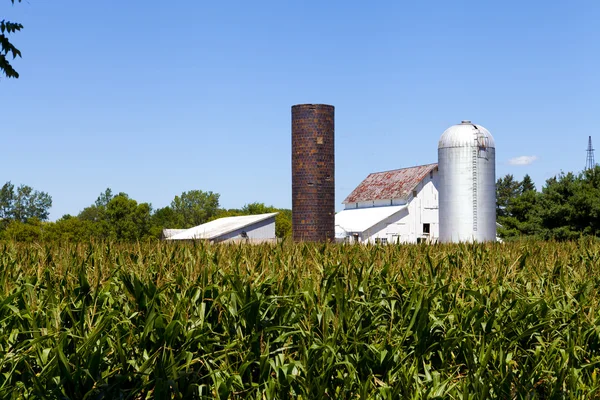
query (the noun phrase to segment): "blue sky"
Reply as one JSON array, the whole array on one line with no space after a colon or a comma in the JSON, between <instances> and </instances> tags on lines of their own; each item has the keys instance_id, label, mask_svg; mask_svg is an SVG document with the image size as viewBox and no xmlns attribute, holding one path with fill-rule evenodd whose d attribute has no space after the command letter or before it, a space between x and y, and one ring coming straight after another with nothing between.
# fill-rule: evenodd
<instances>
[{"instance_id":1,"label":"blue sky","mask_svg":"<svg viewBox=\"0 0 600 400\"><path fill-rule=\"evenodd\" d=\"M540 189L547 178L563 171L580 171L585 165L588 134L600 148L600 1L433 1L429 2L289 1L119 1L31 0L11 6L9 0L2 0L0 18L21 22L26 28L11 38L24 55L13 63L22 76L16 80L0 79L2 158L0 183L28 184L53 196L52 220L81 211L107 187L158 208L168 205L175 195L195 189L220 193L221 207L237 208L254 201L291 209L291 105L302 103L326 103L336 106L336 200L338 211L345 196L371 172L436 162L438 138L446 128L467 118L486 127L496 138L497 176L530 174Z\"/></svg>"}]
</instances>

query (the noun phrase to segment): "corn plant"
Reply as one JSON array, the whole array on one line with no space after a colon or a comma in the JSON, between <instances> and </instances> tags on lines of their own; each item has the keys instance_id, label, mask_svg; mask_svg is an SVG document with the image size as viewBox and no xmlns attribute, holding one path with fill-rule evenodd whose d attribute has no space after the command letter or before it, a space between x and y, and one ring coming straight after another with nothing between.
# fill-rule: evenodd
<instances>
[{"instance_id":1,"label":"corn plant","mask_svg":"<svg viewBox=\"0 0 600 400\"><path fill-rule=\"evenodd\" d=\"M214 399L401 399L581 399L600 398L600 295L600 245L591 239L574 242L529 242L447 245L406 245L370 246L283 243L262 245L183 243L140 243L36 244L0 243L0 398L123 399Z\"/></svg>"}]
</instances>

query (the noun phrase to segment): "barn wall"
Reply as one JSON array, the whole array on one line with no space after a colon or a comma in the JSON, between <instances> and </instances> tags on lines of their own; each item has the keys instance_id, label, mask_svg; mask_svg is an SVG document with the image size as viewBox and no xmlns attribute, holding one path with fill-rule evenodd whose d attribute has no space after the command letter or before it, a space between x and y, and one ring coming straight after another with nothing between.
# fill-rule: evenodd
<instances>
[{"instance_id":1,"label":"barn wall","mask_svg":"<svg viewBox=\"0 0 600 400\"><path fill-rule=\"evenodd\" d=\"M274 216L267 219L238 229L218 237L214 239L215 242L232 241L242 241L247 240L241 236L243 230L245 231L248 237L248 241L254 242L269 241L276 241L275 228L275 218Z\"/></svg>"},{"instance_id":2,"label":"barn wall","mask_svg":"<svg viewBox=\"0 0 600 400\"><path fill-rule=\"evenodd\" d=\"M409 241L407 229L407 222L409 219L408 210L405 209L381 221L362 234L362 241L366 243L376 243L378 239L386 238L388 244L398 242L396 241L405 242Z\"/></svg>"},{"instance_id":3,"label":"barn wall","mask_svg":"<svg viewBox=\"0 0 600 400\"><path fill-rule=\"evenodd\" d=\"M439 178L437 170L434 170L432 176L427 176L415 187L416 197L411 193L408 198L408 207L404 210L380 222L361 234L360 241L364 243L375 243L377 239L385 238L388 243L416 243L418 239L436 241L439 236L438 187ZM404 205L407 201L402 199L387 200L367 201L358 203L359 208L381 205ZM429 234L424 233L424 224L429 224Z\"/></svg>"},{"instance_id":4,"label":"barn wall","mask_svg":"<svg viewBox=\"0 0 600 400\"><path fill-rule=\"evenodd\" d=\"M434 170L432 176L425 178L416 186L417 196L412 199L409 204L409 214L413 216L409 224L411 238L411 242L416 242L418 238L429 238L436 241L439 236L439 197L438 193L439 179L438 171ZM424 231L424 224L429 224L430 228L429 236Z\"/></svg>"},{"instance_id":5,"label":"barn wall","mask_svg":"<svg viewBox=\"0 0 600 400\"><path fill-rule=\"evenodd\" d=\"M417 194L410 193L407 199L390 199L366 201L345 204L345 209L364 208L382 206L409 205L406 209L380 222L366 231L360 234L359 241L363 243L374 243L377 239L386 238L388 243L400 242L405 243L416 243L418 239L436 242L439 236L439 196L438 192L439 182L439 175L437 167L430 174L424 177L422 181L418 183L414 190ZM429 234L424 233L424 224L429 224Z\"/></svg>"}]
</instances>

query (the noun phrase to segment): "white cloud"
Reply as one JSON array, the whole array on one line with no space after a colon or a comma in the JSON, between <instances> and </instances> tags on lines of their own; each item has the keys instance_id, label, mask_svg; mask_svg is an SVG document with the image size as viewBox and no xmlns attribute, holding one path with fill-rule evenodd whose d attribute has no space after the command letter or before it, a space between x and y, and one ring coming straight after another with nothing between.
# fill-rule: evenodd
<instances>
[{"instance_id":1,"label":"white cloud","mask_svg":"<svg viewBox=\"0 0 600 400\"><path fill-rule=\"evenodd\" d=\"M536 159L537 161L537 156L518 156L520 157L516 157L509 160L509 164L512 165L516 165L520 166L524 165L528 165L532 164Z\"/></svg>"}]
</instances>

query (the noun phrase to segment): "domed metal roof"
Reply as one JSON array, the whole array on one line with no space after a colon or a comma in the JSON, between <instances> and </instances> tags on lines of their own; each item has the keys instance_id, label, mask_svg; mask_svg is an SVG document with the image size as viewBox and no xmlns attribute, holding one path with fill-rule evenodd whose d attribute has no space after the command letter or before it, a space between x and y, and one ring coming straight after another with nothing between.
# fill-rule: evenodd
<instances>
[{"instance_id":1,"label":"domed metal roof","mask_svg":"<svg viewBox=\"0 0 600 400\"><path fill-rule=\"evenodd\" d=\"M495 148L494 138L488 130L480 125L474 124L470 121L466 120L459 123L461 124L454 125L445 130L440 139L438 144L438 148L457 147L473 147L477 145L484 147Z\"/></svg>"}]
</instances>

